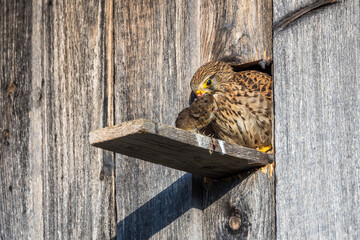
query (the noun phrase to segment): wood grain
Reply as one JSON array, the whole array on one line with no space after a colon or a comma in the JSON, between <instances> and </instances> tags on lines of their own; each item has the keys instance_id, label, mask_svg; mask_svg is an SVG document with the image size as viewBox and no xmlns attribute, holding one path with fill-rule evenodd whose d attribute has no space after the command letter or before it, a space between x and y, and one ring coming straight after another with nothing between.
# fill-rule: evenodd
<instances>
[{"instance_id":1,"label":"wood grain","mask_svg":"<svg viewBox=\"0 0 360 240\"><path fill-rule=\"evenodd\" d=\"M207 1L201 1L201 29L201 33L200 37L201 41L201 59L202 63L222 58L228 56L237 56L237 60L241 63L251 62L261 59L268 60L272 60L272 1L267 0L255 1Z\"/></svg>"},{"instance_id":2,"label":"wood grain","mask_svg":"<svg viewBox=\"0 0 360 240\"><path fill-rule=\"evenodd\" d=\"M104 59L106 59L105 51L104 2L96 0L92 1L86 1L52 2L49 10L49 25L47 42L48 46L47 52L52 54L46 55L50 70L49 74L44 84L44 90L47 94L44 100L45 133L47 137L44 145L47 156L44 166L44 187L49 190L45 192L46 205L44 214L48 220L45 228L48 233L46 238L73 239L89 238L108 239L115 236L115 208L112 182L114 168L111 156L91 148L88 143L88 133L91 129L95 129L109 124L108 119L105 99L107 94Z\"/></svg>"},{"instance_id":3,"label":"wood grain","mask_svg":"<svg viewBox=\"0 0 360 240\"><path fill-rule=\"evenodd\" d=\"M31 178L29 171L31 167L29 143L30 135L30 122L29 115L32 106L31 95L32 90L31 77L31 56L32 52L31 47L31 40L32 26L24 22L31 22L32 18L32 9L30 1L0 1L1 10L0 17L0 92L0 134L1 132L0 152L0 239L26 239L32 236L29 228L34 226L32 206L38 204L32 199Z\"/></svg>"},{"instance_id":4,"label":"wood grain","mask_svg":"<svg viewBox=\"0 0 360 240\"><path fill-rule=\"evenodd\" d=\"M92 148L88 143L88 131L107 125L105 69L104 62L104 7L102 1L55 1L5 2L0 4L6 7L1 9L1 51L1 97L0 110L4 120L0 121L2 132L0 170L1 187L0 202L0 239L109 239L116 235L115 207L113 193L112 177L114 170L112 162L103 152Z\"/></svg>"},{"instance_id":5,"label":"wood grain","mask_svg":"<svg viewBox=\"0 0 360 240\"><path fill-rule=\"evenodd\" d=\"M238 179L234 179L231 181L222 181L213 183L203 191L203 206L204 212L203 235L203 239L275 239L276 235L274 230L275 224L275 211L274 194L275 184L274 177L268 172L257 171ZM230 228L229 219L236 214L242 222L238 230ZM263 238L264 236L268 238Z\"/></svg>"},{"instance_id":6,"label":"wood grain","mask_svg":"<svg viewBox=\"0 0 360 240\"><path fill-rule=\"evenodd\" d=\"M280 32L275 32L274 41L275 142L276 156L276 189L277 239L360 239L360 217L358 209L360 209L360 171L358 146L360 146L360 93L359 89L360 81L359 63L360 49L359 41L360 3L356 0L343 1L312 12L304 16ZM279 19L293 10L295 5L305 6L304 1L274 1L275 18Z\"/></svg>"},{"instance_id":7,"label":"wood grain","mask_svg":"<svg viewBox=\"0 0 360 240\"><path fill-rule=\"evenodd\" d=\"M203 239L275 239L276 235L275 230L275 219L274 176L269 175L269 170L265 175L259 170L249 177L232 183L220 183L212 185L203 192L204 213L203 218ZM243 62L250 62L262 59L267 60L272 60L272 1L263 0L261 1L202 1L201 8L201 61L202 63L217 59L229 55L237 56L238 61ZM237 209L240 213L240 218L244 223L238 231L232 231L229 227L228 220L233 213L233 209Z\"/></svg>"},{"instance_id":8,"label":"wood grain","mask_svg":"<svg viewBox=\"0 0 360 240\"><path fill-rule=\"evenodd\" d=\"M187 105L190 78L202 63L229 55L235 55L244 62L262 59L271 59L271 1L240 2L231 0L226 2L188 1L124 1L120 0L92 1L0 1L1 10L0 66L1 80L0 109L1 117L0 190L0 239L139 239L143 238L182 239L218 239L230 233L223 221L222 199L236 198L240 182L231 185L233 192L203 189L199 177L165 167L118 155L114 165L113 154L94 149L89 145L88 132L109 125L138 118L147 118L161 124L172 125L176 119L177 113ZM248 182L249 177L241 182L246 189L246 197L238 196L251 208L242 208L240 202L232 205L242 209L252 227L246 236L250 238L259 232L259 238L273 239L273 214L265 211L266 221L259 221L263 216L262 205L273 209L273 198L265 198L272 192L271 177L254 174L257 180ZM112 28L114 36L114 48L111 47ZM244 235L240 233L231 233L233 238ZM209 226L214 226L214 234Z\"/></svg>"},{"instance_id":9,"label":"wood grain","mask_svg":"<svg viewBox=\"0 0 360 240\"><path fill-rule=\"evenodd\" d=\"M173 125L178 114L188 103L188 95L190 91L189 82L200 62L199 54L200 50L199 14L199 5L197 1L128 1L116 0L114 9L115 39L115 115L116 123L142 118L146 118L161 124ZM175 239L201 238L201 210L193 208L194 197L192 192L193 184L191 175L180 171L116 154L116 179L118 230L118 239L145 239L152 238Z\"/></svg>"},{"instance_id":10,"label":"wood grain","mask_svg":"<svg viewBox=\"0 0 360 240\"><path fill-rule=\"evenodd\" d=\"M273 155L263 153L255 150L239 146L228 144L224 141L197 134L172 127L155 123L149 120L139 119L120 124L115 126L101 129L90 132L90 143L94 146L140 159L195 174L201 176L213 178L223 178L232 176L238 173L265 166L272 162Z\"/></svg>"},{"instance_id":11,"label":"wood grain","mask_svg":"<svg viewBox=\"0 0 360 240\"><path fill-rule=\"evenodd\" d=\"M336 0L320 0L322 1L317 1L303 7L299 9L294 12L288 14L288 16L284 16L282 19L277 22L273 23L274 31L280 31L290 24L295 21L299 18L307 14L312 11L323 7L336 2Z\"/></svg>"},{"instance_id":12,"label":"wood grain","mask_svg":"<svg viewBox=\"0 0 360 240\"><path fill-rule=\"evenodd\" d=\"M246 2L228 1L224 3L220 2L196 1L166 2L141 1L133 2L117 0L115 4L115 77L115 117L117 123L142 118L146 118L161 124L173 125L179 111L187 105L187 98L190 91L189 82L196 69L203 63L229 55L235 55L244 62L262 59L271 59L271 1ZM214 226L218 229L226 230L219 214L215 211L213 219L207 216L206 206L201 203L205 201L200 179L182 172L117 155L116 166L116 179L118 230L118 239L139 238L192 239L218 239L223 237L223 232L217 231L214 236L204 225ZM273 194L274 188L265 189L265 193L255 190L273 181L274 177L266 178L261 181L245 184L249 189L252 201L259 201L259 205L252 205L251 224L255 230L246 237L251 238L256 232L260 238L271 239L275 238L274 195L268 199L263 194ZM262 217L263 204L272 210L266 215L267 221L259 221L256 217ZM213 199L219 198L222 194L218 194ZM211 204L218 205L216 201ZM179 198L185 200L179 202Z\"/></svg>"}]
</instances>

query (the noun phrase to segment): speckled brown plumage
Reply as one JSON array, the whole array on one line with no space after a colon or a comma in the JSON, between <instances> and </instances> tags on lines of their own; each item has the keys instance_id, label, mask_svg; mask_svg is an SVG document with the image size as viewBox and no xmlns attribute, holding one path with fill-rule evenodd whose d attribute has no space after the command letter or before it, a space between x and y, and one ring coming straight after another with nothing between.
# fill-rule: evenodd
<instances>
[{"instance_id":1,"label":"speckled brown plumage","mask_svg":"<svg viewBox=\"0 0 360 240\"><path fill-rule=\"evenodd\" d=\"M253 148L261 148L271 144L272 132L272 79L268 74L256 71L249 71L233 72L232 63L218 62L216 61L205 64L199 68L193 77L190 84L193 91L200 97L206 93L213 94L217 108L212 121L212 126L219 138L233 144L237 144ZM211 86L207 85L211 79Z\"/></svg>"},{"instance_id":2,"label":"speckled brown plumage","mask_svg":"<svg viewBox=\"0 0 360 240\"><path fill-rule=\"evenodd\" d=\"M176 127L179 128L190 131L201 132L202 128L203 128L210 124L214 116L214 112L216 108L214 101L215 101L213 95L205 94L203 97L194 101L190 107L184 109L179 113L175 123Z\"/></svg>"}]
</instances>

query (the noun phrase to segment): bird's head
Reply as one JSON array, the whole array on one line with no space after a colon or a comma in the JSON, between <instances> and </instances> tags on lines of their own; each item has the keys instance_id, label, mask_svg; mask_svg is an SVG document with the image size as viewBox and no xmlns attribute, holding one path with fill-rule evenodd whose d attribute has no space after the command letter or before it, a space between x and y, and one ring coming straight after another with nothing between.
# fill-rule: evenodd
<instances>
[{"instance_id":1,"label":"bird's head","mask_svg":"<svg viewBox=\"0 0 360 240\"><path fill-rule=\"evenodd\" d=\"M212 94L221 89L224 83L228 82L232 77L234 72L230 64L224 62L218 61L215 61L204 64L196 71L190 83L191 88L198 98L200 98L206 93Z\"/></svg>"}]
</instances>

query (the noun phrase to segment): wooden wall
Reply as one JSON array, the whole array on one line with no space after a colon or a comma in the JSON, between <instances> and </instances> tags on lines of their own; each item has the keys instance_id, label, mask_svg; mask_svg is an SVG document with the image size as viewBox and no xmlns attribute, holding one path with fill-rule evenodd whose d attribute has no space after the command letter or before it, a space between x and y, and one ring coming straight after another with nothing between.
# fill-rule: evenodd
<instances>
[{"instance_id":1,"label":"wooden wall","mask_svg":"<svg viewBox=\"0 0 360 240\"><path fill-rule=\"evenodd\" d=\"M360 239L360 211L360 165L359 161L360 131L360 77L359 73L360 40L360 2L356 0L343 1L312 11L297 20L281 31L274 29L274 79L276 168L276 199L277 239ZM311 1L302 1L294 0L285 2L274 0L274 22L278 21L291 12L304 7Z\"/></svg>"},{"instance_id":2,"label":"wooden wall","mask_svg":"<svg viewBox=\"0 0 360 240\"><path fill-rule=\"evenodd\" d=\"M1 25L0 30L0 75L1 83L0 106L0 127L1 131L0 162L0 238L12 238L15 236L22 238L30 235L29 227L34 225L29 216L28 211L33 209L33 199L29 199L30 185L29 179L30 163L29 154L30 156L29 142L30 120L29 118L31 94L31 38L27 37L32 34L32 28L31 24L24 24L24 22L31 22L31 5L25 3L17 4L9 2L5 8L1 7L0 21ZM0 6L4 6L1 1ZM23 226L27 226L26 230Z\"/></svg>"},{"instance_id":3,"label":"wooden wall","mask_svg":"<svg viewBox=\"0 0 360 240\"><path fill-rule=\"evenodd\" d=\"M88 141L88 131L137 118L148 118L164 124L173 125L178 112L187 105L191 76L202 63L234 54L243 62L272 58L272 2L267 0L257 1L123 1L119 0L63 1L50 0L16 1L0 0L0 140L0 239L126 239L132 238L193 239L249 239L358 238L359 213L359 171L357 147L359 143L359 73L357 65L359 53L359 3L355 0L344 1L310 13L281 31L274 30L274 44L276 177L276 196L274 176L259 171L243 179L204 185L200 177L93 148ZM311 1L274 1L274 20L276 21ZM240 216L243 223L238 231L231 230L228 221L234 214ZM275 223L275 195L277 219Z\"/></svg>"},{"instance_id":4,"label":"wooden wall","mask_svg":"<svg viewBox=\"0 0 360 240\"><path fill-rule=\"evenodd\" d=\"M0 128L2 133L0 159L0 239L109 239L116 234L115 201L113 190L113 163L109 154L89 146L88 131L107 125L105 67L105 50L104 1L1 1L0 6L0 60L1 95L0 107L1 115Z\"/></svg>"},{"instance_id":5,"label":"wooden wall","mask_svg":"<svg viewBox=\"0 0 360 240\"><path fill-rule=\"evenodd\" d=\"M189 82L196 69L203 63L229 55L236 55L244 62L265 58L269 60L272 56L271 41L271 1L241 4L236 1L228 1L224 3L204 1L190 1L170 2L158 1L158 5L151 1L115 1L114 17L115 59L115 123L140 118L147 118L165 124L173 125L178 112L187 105L190 90ZM119 240L134 237L139 239L154 238L177 239L230 239L242 237L247 240L259 235L271 240L275 235L273 179L262 173L253 175L249 180L215 184L208 189L204 189L200 180L182 172L116 154L116 174L117 227ZM234 207L240 208L243 213L244 227L240 231L234 232L229 229L228 222ZM259 217L265 221L258 221Z\"/></svg>"},{"instance_id":6,"label":"wooden wall","mask_svg":"<svg viewBox=\"0 0 360 240\"><path fill-rule=\"evenodd\" d=\"M272 57L271 42L271 1L265 1L240 3L231 0L223 3L203 1L123 1L119 0L65 1L48 0L40 1L13 1L1 0L0 31L1 120L0 184L0 239L111 239L148 238L217 239L226 235L228 239L261 236L274 239L274 178L258 172L243 181L217 183L205 189L200 177L96 149L89 145L88 131L137 118L148 118L164 124L173 125L178 112L188 104L189 82L196 69L205 62L229 55L235 55L243 62ZM239 232L229 230L228 222L235 208L240 209L244 226Z\"/></svg>"}]
</instances>

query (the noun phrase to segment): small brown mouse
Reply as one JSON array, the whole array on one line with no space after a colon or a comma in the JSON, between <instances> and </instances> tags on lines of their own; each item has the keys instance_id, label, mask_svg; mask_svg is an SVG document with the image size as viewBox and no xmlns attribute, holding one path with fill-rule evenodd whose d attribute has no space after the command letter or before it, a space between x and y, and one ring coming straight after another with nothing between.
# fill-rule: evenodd
<instances>
[{"instance_id":1,"label":"small brown mouse","mask_svg":"<svg viewBox=\"0 0 360 240\"><path fill-rule=\"evenodd\" d=\"M213 118L214 112L216 110L215 101L213 95L209 94L205 94L200 98L193 102L190 107L184 109L179 113L175 123L176 127L179 128L190 131L199 132L205 127L210 124Z\"/></svg>"}]
</instances>

